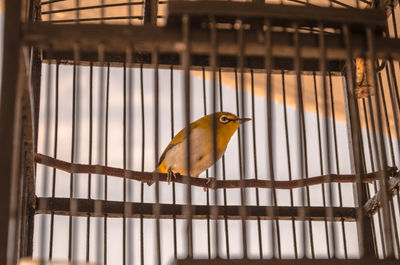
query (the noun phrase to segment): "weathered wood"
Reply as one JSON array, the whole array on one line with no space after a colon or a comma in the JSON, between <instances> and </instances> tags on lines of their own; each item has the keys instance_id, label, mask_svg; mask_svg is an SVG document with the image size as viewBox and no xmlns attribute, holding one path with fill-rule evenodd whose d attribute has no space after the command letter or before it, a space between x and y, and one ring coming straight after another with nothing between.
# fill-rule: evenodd
<instances>
[{"instance_id":1,"label":"weathered wood","mask_svg":"<svg viewBox=\"0 0 400 265\"><path fill-rule=\"evenodd\" d=\"M399 260L391 259L381 260L373 258L363 259L334 259L330 260L326 259L301 259L300 261L296 259L280 259L282 260L274 259L251 260L245 259L232 259L226 260L222 259L206 260L192 260L194 259L186 260L179 260L175 261L174 265L270 265L296 265L300 263L303 265L318 265L322 264L327 265L393 265L398 264Z\"/></svg>"},{"instance_id":2,"label":"weathered wood","mask_svg":"<svg viewBox=\"0 0 400 265\"><path fill-rule=\"evenodd\" d=\"M155 178L155 172L146 172L126 170L119 168L97 165L73 164L47 156L40 154L35 154L35 161L41 164L71 173L95 174L99 174L136 180L146 182L152 182ZM301 179L286 181L275 181L255 179L245 179L243 182L244 187L251 188L263 188L290 189L326 183L353 183L357 181L355 175L349 175L343 174L339 175L335 174L313 177L306 179ZM214 189L228 188L241 188L242 181L238 180L216 180L212 181L202 178L191 178L191 182L192 186ZM376 173L368 173L363 176L362 181L365 183L369 183L377 179ZM188 176L181 176L178 173L173 181L177 183L187 183L185 179ZM159 174L159 180L165 182L167 181L167 174ZM391 172L397 168L389 168L388 171Z\"/></svg>"},{"instance_id":3,"label":"weathered wood","mask_svg":"<svg viewBox=\"0 0 400 265\"><path fill-rule=\"evenodd\" d=\"M364 210L371 215L375 214L381 204L383 195L382 190L379 190L375 195L364 204ZM396 176L391 178L388 180L388 184L389 190L392 195L395 195L397 189L399 189L400 185L400 177L398 173Z\"/></svg>"},{"instance_id":4,"label":"weathered wood","mask_svg":"<svg viewBox=\"0 0 400 265\"><path fill-rule=\"evenodd\" d=\"M155 203L142 203L115 201L109 201L86 199L75 199L77 207L76 211L72 213L70 209L71 202L69 198L37 198L37 205L36 214L50 214L53 212L58 215L88 216L97 217L103 217L106 213L108 217L122 218L124 216L128 218L139 218L142 216L145 218L155 218L153 211ZM213 218L211 213L217 206L218 215L217 219L225 219L239 220L242 218L241 211L245 209L247 220L257 220L257 218L264 220L268 220L272 217L268 215L272 207L275 212L274 218L281 220L302 220L298 213L300 207L280 206L275 207L271 206L247 206L244 208L238 205L232 206L219 206L191 205L192 219L202 219ZM165 219L170 219L175 218L182 219L186 218L185 211L188 205L168 204L160 204L160 218ZM334 221L341 221L343 217L345 221L355 221L356 217L356 212L355 208L349 207L332 207ZM326 220L325 214L326 212L326 207L305 207L305 220L323 221ZM95 211L95 205L101 205L101 211Z\"/></svg>"}]
</instances>

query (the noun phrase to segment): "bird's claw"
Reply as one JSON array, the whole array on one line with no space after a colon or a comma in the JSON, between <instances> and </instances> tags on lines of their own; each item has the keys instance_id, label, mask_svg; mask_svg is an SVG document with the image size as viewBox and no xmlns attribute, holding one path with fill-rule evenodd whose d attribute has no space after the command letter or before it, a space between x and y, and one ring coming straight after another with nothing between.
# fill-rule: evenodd
<instances>
[{"instance_id":1,"label":"bird's claw","mask_svg":"<svg viewBox=\"0 0 400 265\"><path fill-rule=\"evenodd\" d=\"M171 182L173 178L175 181L176 177L176 176L174 172L170 169L169 169L167 173L167 178L168 186Z\"/></svg>"},{"instance_id":2,"label":"bird's claw","mask_svg":"<svg viewBox=\"0 0 400 265\"><path fill-rule=\"evenodd\" d=\"M205 193L208 189L209 184L213 182L215 179L214 177L208 177L210 178L206 178L206 183L204 184L206 184L203 189Z\"/></svg>"}]
</instances>

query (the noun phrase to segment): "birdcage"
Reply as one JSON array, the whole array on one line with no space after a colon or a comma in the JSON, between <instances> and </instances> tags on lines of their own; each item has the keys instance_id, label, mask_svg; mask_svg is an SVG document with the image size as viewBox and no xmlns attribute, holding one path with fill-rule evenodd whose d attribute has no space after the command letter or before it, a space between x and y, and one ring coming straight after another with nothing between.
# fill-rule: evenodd
<instances>
[{"instance_id":1,"label":"birdcage","mask_svg":"<svg viewBox=\"0 0 400 265\"><path fill-rule=\"evenodd\" d=\"M354 264L397 263L400 256L400 205L399 188L400 140L399 111L400 45L397 20L400 12L397 1L339 0L196 1L116 0L6 0L4 49L0 120L1 159L0 170L3 174L1 189L0 258L2 264L31 264L85 263L96 264L264 264L269 262L287 264L305 263ZM169 174L156 172L161 152L182 128L191 128L190 123L206 115L222 111L253 119L238 128L221 159L217 159L217 120L214 114L212 126L208 127L214 137L210 146L214 164L198 177L176 174L170 183ZM191 141L186 141L185 150L190 153ZM190 172L191 162L188 158L186 172Z\"/></svg>"}]
</instances>

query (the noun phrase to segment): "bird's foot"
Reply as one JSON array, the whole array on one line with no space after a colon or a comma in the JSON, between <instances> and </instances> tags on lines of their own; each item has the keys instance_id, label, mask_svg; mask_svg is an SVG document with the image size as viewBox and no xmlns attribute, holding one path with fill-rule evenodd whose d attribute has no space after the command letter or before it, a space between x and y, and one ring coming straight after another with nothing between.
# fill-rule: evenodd
<instances>
[{"instance_id":1,"label":"bird's foot","mask_svg":"<svg viewBox=\"0 0 400 265\"><path fill-rule=\"evenodd\" d=\"M170 169L169 168L167 174L167 178L168 186L171 182L173 178L175 180L176 178L176 174Z\"/></svg>"},{"instance_id":2,"label":"bird's foot","mask_svg":"<svg viewBox=\"0 0 400 265\"><path fill-rule=\"evenodd\" d=\"M205 193L208 189L209 184L216 180L216 178L212 177L208 177L210 178L206 178L206 183L204 184L206 184L203 189Z\"/></svg>"},{"instance_id":3,"label":"bird's foot","mask_svg":"<svg viewBox=\"0 0 400 265\"><path fill-rule=\"evenodd\" d=\"M146 185L150 186L155 182L152 180L146 180L148 181L143 181L141 182L148 184Z\"/></svg>"}]
</instances>

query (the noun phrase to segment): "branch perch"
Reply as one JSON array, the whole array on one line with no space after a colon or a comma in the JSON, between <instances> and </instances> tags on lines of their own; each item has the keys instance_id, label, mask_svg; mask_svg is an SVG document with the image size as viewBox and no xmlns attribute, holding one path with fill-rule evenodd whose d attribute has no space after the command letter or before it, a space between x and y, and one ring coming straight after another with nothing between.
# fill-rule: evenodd
<instances>
[{"instance_id":1,"label":"branch perch","mask_svg":"<svg viewBox=\"0 0 400 265\"><path fill-rule=\"evenodd\" d=\"M40 164L61 170L69 173L94 174L99 174L130 179L146 182L151 182L155 180L155 173L151 172L146 172L126 170L119 168L97 165L74 164L60 160L44 155L36 153L35 156L35 161ZM344 175L331 174L311 178L287 181L276 181L253 179L245 179L243 182L243 187L250 188L265 188L290 189L332 182L333 183L353 183L357 181L355 175L348 174ZM241 180L221 180L209 181L203 178L196 178L190 177L191 185L206 188L216 189L227 188L241 188ZM366 173L363 179L363 183L370 183L377 179L377 174L373 173ZM182 176L178 174L173 182L186 184L187 180L187 176ZM159 173L159 181L167 182L167 174ZM390 174L398 168L388 168Z\"/></svg>"}]
</instances>

